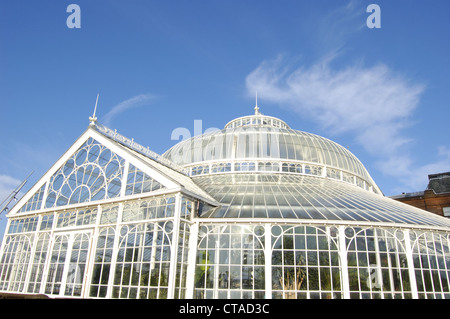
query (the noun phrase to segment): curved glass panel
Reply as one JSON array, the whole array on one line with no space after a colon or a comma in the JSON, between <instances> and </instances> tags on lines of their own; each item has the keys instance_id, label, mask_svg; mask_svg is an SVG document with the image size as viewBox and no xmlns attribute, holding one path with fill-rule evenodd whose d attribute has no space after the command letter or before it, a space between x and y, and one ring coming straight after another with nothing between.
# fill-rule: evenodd
<instances>
[{"instance_id":1,"label":"curved glass panel","mask_svg":"<svg viewBox=\"0 0 450 319\"><path fill-rule=\"evenodd\" d=\"M179 165L188 165L194 163L246 159L278 159L298 161L309 163L315 163L336 168L356 175L367 181L372 181L370 176L362 164L350 151L334 142L320 136L287 128L249 126L223 130L197 136L177 144L167 151L163 156Z\"/></svg>"},{"instance_id":2,"label":"curved glass panel","mask_svg":"<svg viewBox=\"0 0 450 319\"><path fill-rule=\"evenodd\" d=\"M282 218L291 219L378 222L450 227L450 221L445 218L370 192L365 191L356 187L328 179L297 175L267 174L245 174L241 173L193 177L194 181L223 205L201 216L203 218Z\"/></svg>"}]
</instances>

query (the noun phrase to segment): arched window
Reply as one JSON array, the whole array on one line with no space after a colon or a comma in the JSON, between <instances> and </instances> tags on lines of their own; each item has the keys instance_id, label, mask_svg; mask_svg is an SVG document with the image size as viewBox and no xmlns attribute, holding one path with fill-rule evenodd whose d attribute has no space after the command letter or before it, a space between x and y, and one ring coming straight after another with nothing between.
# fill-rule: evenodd
<instances>
[{"instance_id":1,"label":"arched window","mask_svg":"<svg viewBox=\"0 0 450 319\"><path fill-rule=\"evenodd\" d=\"M262 226L230 225L206 225L200 227L199 234L199 243L197 253L194 289L194 294L195 298L245 298L264 298L265 292L265 276L264 235L264 229Z\"/></svg>"},{"instance_id":2,"label":"arched window","mask_svg":"<svg viewBox=\"0 0 450 319\"><path fill-rule=\"evenodd\" d=\"M364 299L367 298L375 299L380 298L390 299L399 298L412 298L407 258L405 249L404 234L403 230L396 230L352 227L347 227L345 233L347 249L347 255L350 295L350 298Z\"/></svg>"},{"instance_id":3,"label":"arched window","mask_svg":"<svg viewBox=\"0 0 450 319\"><path fill-rule=\"evenodd\" d=\"M119 248L118 252L113 284L112 298L122 298L167 299L169 277L171 242L173 230L173 221L165 221L167 222L149 223L145 223L134 225L125 225L121 227Z\"/></svg>"},{"instance_id":4,"label":"arched window","mask_svg":"<svg viewBox=\"0 0 450 319\"><path fill-rule=\"evenodd\" d=\"M450 245L448 235L436 233L415 231L411 233L411 241L415 273L419 298L433 299L436 298L449 298L450 274Z\"/></svg>"},{"instance_id":5,"label":"arched window","mask_svg":"<svg viewBox=\"0 0 450 319\"><path fill-rule=\"evenodd\" d=\"M280 298L287 299L329 299L342 298L341 273L337 240L337 229L333 227L293 226L272 226L272 297L276 299Z\"/></svg>"}]
</instances>

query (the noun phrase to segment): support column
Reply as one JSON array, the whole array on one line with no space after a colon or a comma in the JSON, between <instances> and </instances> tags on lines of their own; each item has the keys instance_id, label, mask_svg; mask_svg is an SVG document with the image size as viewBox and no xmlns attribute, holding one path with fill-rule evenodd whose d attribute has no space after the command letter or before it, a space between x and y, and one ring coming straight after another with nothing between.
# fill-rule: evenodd
<instances>
[{"instance_id":1,"label":"support column","mask_svg":"<svg viewBox=\"0 0 450 319\"><path fill-rule=\"evenodd\" d=\"M408 265L408 270L411 288L412 298L415 299L419 299L417 285L415 273L414 268L414 263L410 238L410 234L408 229L407 229L405 230L404 231L405 243L405 247Z\"/></svg>"},{"instance_id":2,"label":"support column","mask_svg":"<svg viewBox=\"0 0 450 319\"><path fill-rule=\"evenodd\" d=\"M87 268L83 288L83 292L82 297L86 298L89 297L89 294L91 283L92 274L94 266L96 252L97 248L97 244L100 231L99 227L101 219L102 211L102 206L97 204L97 212L95 226L93 230L92 236L90 236L90 247L88 256L87 261Z\"/></svg>"},{"instance_id":3,"label":"support column","mask_svg":"<svg viewBox=\"0 0 450 319\"><path fill-rule=\"evenodd\" d=\"M379 288L381 288L380 294L382 299L384 299L385 295L383 292L385 288L383 285L383 281L382 274L381 266L380 251L379 247L378 230L377 228L373 228L374 236L374 240L376 263L375 268L376 266L376 282L374 286L374 287ZM390 264L391 263L390 258L388 255L387 260L388 258L389 270L389 274L391 278L392 276L392 268ZM390 282L393 283L393 280L390 278Z\"/></svg>"},{"instance_id":4,"label":"support column","mask_svg":"<svg viewBox=\"0 0 450 319\"><path fill-rule=\"evenodd\" d=\"M26 273L25 281L24 285L23 290L22 292L27 293L28 291L28 287L32 269L33 268L35 252L36 251L37 243L39 239L39 233L35 233L37 234L32 235L33 239L33 244L32 242L31 247L29 261Z\"/></svg>"},{"instance_id":5,"label":"support column","mask_svg":"<svg viewBox=\"0 0 450 319\"><path fill-rule=\"evenodd\" d=\"M272 299L272 249L271 245L272 241L271 240L271 224L265 224L265 241L264 245L265 261L265 299Z\"/></svg>"},{"instance_id":6,"label":"support column","mask_svg":"<svg viewBox=\"0 0 450 319\"><path fill-rule=\"evenodd\" d=\"M39 293L43 294L45 293L46 285L48 278L48 273L51 261L51 258L53 250L53 246L55 239L54 231L56 227L57 219L58 214L54 211L53 216L54 216L51 228L50 230L49 239L47 250L47 254L46 259L44 263L42 279L41 280L41 284ZM8 225L9 227L9 223L8 221Z\"/></svg>"},{"instance_id":7,"label":"support column","mask_svg":"<svg viewBox=\"0 0 450 319\"><path fill-rule=\"evenodd\" d=\"M110 271L108 279L108 284L107 293L105 297L107 299L108 299L112 298L113 286L116 267L117 263L117 259L119 250L120 236L120 231L123 213L124 205L124 203L119 203L117 220L116 223L115 227L113 248L111 262L110 267Z\"/></svg>"},{"instance_id":8,"label":"support column","mask_svg":"<svg viewBox=\"0 0 450 319\"><path fill-rule=\"evenodd\" d=\"M193 299L194 297L195 274L197 250L199 225L197 221L196 223L190 226L189 242L188 257L188 263L186 277L186 299Z\"/></svg>"},{"instance_id":9,"label":"support column","mask_svg":"<svg viewBox=\"0 0 450 319\"><path fill-rule=\"evenodd\" d=\"M345 236L345 226L339 226L338 231L339 229L339 254L341 265L341 281L344 299L350 299L349 278L348 273L347 252Z\"/></svg>"},{"instance_id":10,"label":"support column","mask_svg":"<svg viewBox=\"0 0 450 319\"><path fill-rule=\"evenodd\" d=\"M167 299L174 299L176 279L177 261L178 250L179 232L180 221L181 209L181 193L177 193L175 196L175 209L174 213L172 238L171 245L170 262L169 275L168 288L168 292Z\"/></svg>"}]
</instances>

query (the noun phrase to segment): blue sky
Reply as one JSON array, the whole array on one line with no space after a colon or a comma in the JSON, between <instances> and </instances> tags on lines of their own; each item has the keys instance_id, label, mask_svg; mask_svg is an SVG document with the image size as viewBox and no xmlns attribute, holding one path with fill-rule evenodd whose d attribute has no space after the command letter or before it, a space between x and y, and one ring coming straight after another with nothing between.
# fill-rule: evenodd
<instances>
[{"instance_id":1,"label":"blue sky","mask_svg":"<svg viewBox=\"0 0 450 319\"><path fill-rule=\"evenodd\" d=\"M449 114L450 88L450 2L444 0L428 1L332 1L254 0L80 1L22 1L0 0L0 184L0 202L31 172L35 171L23 190L29 189L87 128L97 95L100 94L97 112L98 120L160 154L176 143L170 136L174 129L184 127L194 134L194 120L202 120L203 130L212 127L222 128L232 118L252 114L256 90L261 112L284 120L293 128L324 136L350 149L362 162L386 195L424 190L427 185L427 174L450 171ZM68 28L66 21L70 14L65 10L72 2L81 8L81 28ZM381 28L368 28L366 22L370 14L365 9L372 3L380 6ZM0 228L1 234L7 222L3 213Z\"/></svg>"}]
</instances>

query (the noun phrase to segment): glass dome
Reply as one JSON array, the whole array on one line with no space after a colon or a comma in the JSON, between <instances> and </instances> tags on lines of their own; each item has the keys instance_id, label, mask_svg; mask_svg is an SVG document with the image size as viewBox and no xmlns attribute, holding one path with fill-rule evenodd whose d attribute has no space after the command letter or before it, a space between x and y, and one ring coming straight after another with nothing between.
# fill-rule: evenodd
<instances>
[{"instance_id":1,"label":"glass dome","mask_svg":"<svg viewBox=\"0 0 450 319\"><path fill-rule=\"evenodd\" d=\"M191 138L175 145L162 156L186 168L196 184L200 186L221 205L198 216L207 219L276 219L292 219L319 222L354 222L420 226L448 227L449 221L385 197L360 161L347 149L332 141L320 136L292 129L284 122L274 117L262 115L257 111L255 115L241 117L229 122L224 129Z\"/></svg>"},{"instance_id":2,"label":"glass dome","mask_svg":"<svg viewBox=\"0 0 450 319\"><path fill-rule=\"evenodd\" d=\"M259 114L242 117L229 122L224 129L193 137L177 144L168 150L163 156L175 163L188 168L190 176L224 173L246 172L250 171L292 173L325 177L340 181L346 182L377 193L381 192L361 162L346 148L326 138L313 134L292 129L284 122L276 118Z\"/></svg>"}]
</instances>

